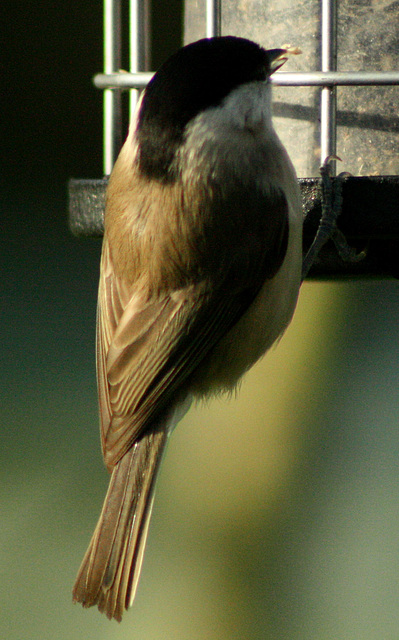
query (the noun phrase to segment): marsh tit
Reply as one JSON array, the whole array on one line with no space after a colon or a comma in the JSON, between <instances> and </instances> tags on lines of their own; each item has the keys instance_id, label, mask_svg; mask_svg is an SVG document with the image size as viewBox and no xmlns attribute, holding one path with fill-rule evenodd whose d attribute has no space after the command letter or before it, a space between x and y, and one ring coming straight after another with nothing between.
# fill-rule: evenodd
<instances>
[{"instance_id":1,"label":"marsh tit","mask_svg":"<svg viewBox=\"0 0 399 640\"><path fill-rule=\"evenodd\" d=\"M97 318L97 366L102 448L111 479L100 518L80 569L72 597L87 607L95 604L110 618L121 619L124 610L131 605L137 588L154 496L155 484L168 436L193 400L233 389L243 375L283 333L293 316L301 280L302 250L302 211L295 170L272 125L270 75L286 61L290 48L267 50L244 38L221 37L201 40L179 50L157 72L142 95L126 141L111 174L107 192Z\"/></svg>"}]
</instances>

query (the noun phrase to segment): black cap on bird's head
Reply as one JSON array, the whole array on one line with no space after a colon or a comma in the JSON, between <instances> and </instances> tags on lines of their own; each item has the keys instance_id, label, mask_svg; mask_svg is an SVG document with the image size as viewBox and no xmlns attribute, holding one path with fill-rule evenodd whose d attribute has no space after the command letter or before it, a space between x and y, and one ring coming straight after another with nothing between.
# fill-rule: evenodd
<instances>
[{"instance_id":1,"label":"black cap on bird's head","mask_svg":"<svg viewBox=\"0 0 399 640\"><path fill-rule=\"evenodd\" d=\"M143 173L155 178L165 179L176 151L183 138L184 130L189 121L205 109L221 104L231 91L241 85L252 82L264 82L287 60L286 55L295 51L287 48L266 50L259 45L247 39L233 36L226 36L199 40L180 49L165 62L153 77L145 91L138 116L137 127L137 138L139 145L139 164Z\"/></svg>"}]
</instances>

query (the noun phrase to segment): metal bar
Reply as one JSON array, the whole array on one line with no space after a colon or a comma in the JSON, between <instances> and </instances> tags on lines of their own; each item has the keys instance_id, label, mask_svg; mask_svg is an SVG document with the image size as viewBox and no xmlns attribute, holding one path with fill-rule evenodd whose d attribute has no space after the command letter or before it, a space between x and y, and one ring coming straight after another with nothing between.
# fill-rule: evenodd
<instances>
[{"instance_id":1,"label":"metal bar","mask_svg":"<svg viewBox=\"0 0 399 640\"><path fill-rule=\"evenodd\" d=\"M108 175L111 171L121 144L122 135L121 126L121 98L120 93L106 89L104 93L104 155L103 160L104 170L104 174ZM113 74L120 68L121 54L121 0L104 0L104 70L105 74Z\"/></svg>"},{"instance_id":2,"label":"metal bar","mask_svg":"<svg viewBox=\"0 0 399 640\"><path fill-rule=\"evenodd\" d=\"M316 72L278 72L271 77L272 84L279 86L319 86L323 87L346 86L367 86L390 85L399 85L399 72L324 72L318 71ZM142 73L124 73L96 74L93 79L94 85L99 89L128 89L135 88L144 89L154 74L150 72Z\"/></svg>"},{"instance_id":3,"label":"metal bar","mask_svg":"<svg viewBox=\"0 0 399 640\"><path fill-rule=\"evenodd\" d=\"M116 73L110 74L96 74L93 79L93 82L96 88L101 89L141 89L145 88L153 76L154 72L141 72L137 73L126 73L120 74Z\"/></svg>"},{"instance_id":4,"label":"metal bar","mask_svg":"<svg viewBox=\"0 0 399 640\"><path fill-rule=\"evenodd\" d=\"M221 11L220 0L206 0L206 37L209 38L219 36L221 32L221 24L220 15Z\"/></svg>"},{"instance_id":5,"label":"metal bar","mask_svg":"<svg viewBox=\"0 0 399 640\"><path fill-rule=\"evenodd\" d=\"M310 272L309 277L336 279L342 277L380 278L394 276L399 278L399 266L397 257L399 253L399 217L398 213L399 193L399 176L379 176L365 177L354 177L334 178L334 182L340 183L342 187L343 204L339 220L339 227L345 234L351 246L356 246L359 251L367 247L367 259L354 263L345 263L338 255L332 243L326 245ZM69 185L69 221L71 232L80 237L97 237L103 235L103 220L105 205L105 193L108 179L99 180L70 180ZM299 182L303 198L304 224L304 251L311 244L319 223L321 211L321 178L301 178Z\"/></svg>"},{"instance_id":6,"label":"metal bar","mask_svg":"<svg viewBox=\"0 0 399 640\"><path fill-rule=\"evenodd\" d=\"M142 72L147 68L149 32L149 12L147 0L130 0L129 29L130 27L130 72L134 74ZM130 91L130 118L135 110L139 94L138 87Z\"/></svg>"},{"instance_id":7,"label":"metal bar","mask_svg":"<svg viewBox=\"0 0 399 640\"><path fill-rule=\"evenodd\" d=\"M379 72L375 71L369 72L362 71L354 72L341 72L333 71L327 72L317 71L315 72L281 72L274 74L271 78L271 83L281 86L327 86L331 87L338 86L368 86L391 85L399 85L399 71Z\"/></svg>"},{"instance_id":8,"label":"metal bar","mask_svg":"<svg viewBox=\"0 0 399 640\"><path fill-rule=\"evenodd\" d=\"M320 156L321 164L328 157L336 154L336 91L335 87L327 86L322 87L320 101ZM327 72L336 71L337 49L337 34L336 23L337 19L336 0L322 0L321 5L321 71L325 73ZM335 174L335 162L331 162L331 169Z\"/></svg>"}]
</instances>

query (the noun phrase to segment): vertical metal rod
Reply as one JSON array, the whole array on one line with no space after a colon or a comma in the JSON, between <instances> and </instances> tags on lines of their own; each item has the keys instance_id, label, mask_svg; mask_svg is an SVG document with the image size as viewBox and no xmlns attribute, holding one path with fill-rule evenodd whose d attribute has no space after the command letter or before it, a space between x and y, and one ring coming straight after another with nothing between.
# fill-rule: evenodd
<instances>
[{"instance_id":1,"label":"vertical metal rod","mask_svg":"<svg viewBox=\"0 0 399 640\"><path fill-rule=\"evenodd\" d=\"M130 38L130 72L135 73L147 70L149 38L149 18L150 14L149 9L148 0L130 0L129 26ZM139 95L139 91L134 89L130 91L130 119L134 113Z\"/></svg>"},{"instance_id":2,"label":"vertical metal rod","mask_svg":"<svg viewBox=\"0 0 399 640\"><path fill-rule=\"evenodd\" d=\"M104 138L103 142L104 148L103 166L105 176L110 174L121 145L122 132L121 113L121 98L120 91L108 89L104 91ZM104 21L103 25L104 33L104 74L114 73L119 70L121 63L121 0L104 0Z\"/></svg>"},{"instance_id":3,"label":"vertical metal rod","mask_svg":"<svg viewBox=\"0 0 399 640\"><path fill-rule=\"evenodd\" d=\"M206 0L206 37L209 38L221 35L221 11L220 0Z\"/></svg>"},{"instance_id":4,"label":"vertical metal rod","mask_svg":"<svg viewBox=\"0 0 399 640\"><path fill-rule=\"evenodd\" d=\"M336 0L321 0L321 69L323 72L336 71L337 67L337 4ZM321 111L320 115L321 121L320 142L321 164L329 156L336 154L336 88L332 87L324 87L321 91ZM335 163L333 161L331 169L335 174Z\"/></svg>"}]
</instances>

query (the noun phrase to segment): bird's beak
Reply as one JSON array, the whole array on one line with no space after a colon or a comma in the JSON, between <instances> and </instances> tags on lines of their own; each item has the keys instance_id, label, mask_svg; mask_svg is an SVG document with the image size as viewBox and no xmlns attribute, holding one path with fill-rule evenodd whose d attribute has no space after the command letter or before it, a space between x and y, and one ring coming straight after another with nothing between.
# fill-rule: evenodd
<instances>
[{"instance_id":1,"label":"bird's beak","mask_svg":"<svg viewBox=\"0 0 399 640\"><path fill-rule=\"evenodd\" d=\"M290 55L297 55L302 53L300 49L291 45L283 45L283 48L279 49L273 49L267 51L268 55L268 61L269 65L270 75L279 69L287 60Z\"/></svg>"}]
</instances>

